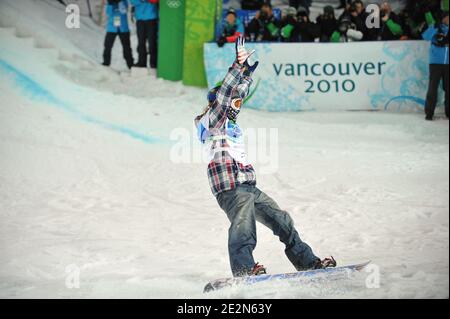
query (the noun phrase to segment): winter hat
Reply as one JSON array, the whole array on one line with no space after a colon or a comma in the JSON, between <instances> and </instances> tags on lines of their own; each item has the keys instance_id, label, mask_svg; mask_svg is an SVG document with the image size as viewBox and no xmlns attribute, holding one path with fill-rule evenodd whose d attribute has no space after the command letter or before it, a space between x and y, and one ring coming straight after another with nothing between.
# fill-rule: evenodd
<instances>
[{"instance_id":1,"label":"winter hat","mask_svg":"<svg viewBox=\"0 0 450 319\"><path fill-rule=\"evenodd\" d=\"M334 9L332 6L326 5L328 6L325 6L323 10L324 14L334 15L335 14Z\"/></svg>"},{"instance_id":2,"label":"winter hat","mask_svg":"<svg viewBox=\"0 0 450 319\"><path fill-rule=\"evenodd\" d=\"M297 10L297 13L300 14L304 14L308 12L306 8L302 6L299 6Z\"/></svg>"},{"instance_id":3,"label":"winter hat","mask_svg":"<svg viewBox=\"0 0 450 319\"><path fill-rule=\"evenodd\" d=\"M235 9L233 8L229 8L228 12L227 10L227 15L232 14L236 17L237 17L237 14Z\"/></svg>"},{"instance_id":4,"label":"winter hat","mask_svg":"<svg viewBox=\"0 0 450 319\"><path fill-rule=\"evenodd\" d=\"M286 15L290 15L295 16L297 14L297 10L293 7L288 7L286 10Z\"/></svg>"}]
</instances>

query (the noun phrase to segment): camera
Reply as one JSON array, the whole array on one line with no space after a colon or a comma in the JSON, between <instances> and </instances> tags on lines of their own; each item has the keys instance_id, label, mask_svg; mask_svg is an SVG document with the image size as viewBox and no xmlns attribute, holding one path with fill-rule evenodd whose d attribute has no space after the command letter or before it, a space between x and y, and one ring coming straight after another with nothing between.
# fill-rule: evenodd
<instances>
[{"instance_id":1,"label":"camera","mask_svg":"<svg viewBox=\"0 0 450 319\"><path fill-rule=\"evenodd\" d=\"M268 17L268 15L265 11L261 10L260 13L260 19L262 20L266 20Z\"/></svg>"},{"instance_id":2,"label":"camera","mask_svg":"<svg viewBox=\"0 0 450 319\"><path fill-rule=\"evenodd\" d=\"M448 34L444 34L441 29L440 32L437 33L434 38L433 45L437 46L438 47L448 47L449 45L449 39Z\"/></svg>"}]
</instances>

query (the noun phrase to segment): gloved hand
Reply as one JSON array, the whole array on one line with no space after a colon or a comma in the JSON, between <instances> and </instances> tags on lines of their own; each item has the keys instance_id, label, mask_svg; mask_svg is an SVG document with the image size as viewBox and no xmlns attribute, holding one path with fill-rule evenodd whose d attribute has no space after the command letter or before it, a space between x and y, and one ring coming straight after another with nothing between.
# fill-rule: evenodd
<instances>
[{"instance_id":1,"label":"gloved hand","mask_svg":"<svg viewBox=\"0 0 450 319\"><path fill-rule=\"evenodd\" d=\"M255 51L255 50L250 51L252 52L248 52L245 48L245 39L243 36L239 36L236 41L235 44L236 62L241 65L245 65L244 64L247 60Z\"/></svg>"},{"instance_id":2,"label":"gloved hand","mask_svg":"<svg viewBox=\"0 0 450 319\"><path fill-rule=\"evenodd\" d=\"M226 42L226 38L223 36L221 36L217 41L218 47L222 47L224 46Z\"/></svg>"},{"instance_id":3,"label":"gloved hand","mask_svg":"<svg viewBox=\"0 0 450 319\"><path fill-rule=\"evenodd\" d=\"M249 59L247 59L244 64L244 70L243 75L246 76L250 77L253 73L257 67L259 63L259 61L256 61L253 65L249 65L248 60Z\"/></svg>"}]
</instances>

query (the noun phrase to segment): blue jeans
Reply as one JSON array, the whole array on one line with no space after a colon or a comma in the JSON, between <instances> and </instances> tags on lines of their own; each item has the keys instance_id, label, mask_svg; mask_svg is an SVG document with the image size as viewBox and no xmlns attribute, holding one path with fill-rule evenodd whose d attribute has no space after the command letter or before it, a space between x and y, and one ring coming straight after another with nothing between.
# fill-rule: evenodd
<instances>
[{"instance_id":1,"label":"blue jeans","mask_svg":"<svg viewBox=\"0 0 450 319\"><path fill-rule=\"evenodd\" d=\"M315 256L312 250L306 243L302 242L294 226L293 220L288 213L280 209L276 202L256 187L257 186L242 184L232 190L219 193L216 198L221 208L225 211L230 222L228 245L230 262L233 276L242 276L248 274L253 268L255 264L252 253L257 243L256 232L256 221L260 222L273 231L274 235L278 236L281 242L285 244L285 252L288 258L298 271L313 268L319 258Z\"/></svg>"}]
</instances>

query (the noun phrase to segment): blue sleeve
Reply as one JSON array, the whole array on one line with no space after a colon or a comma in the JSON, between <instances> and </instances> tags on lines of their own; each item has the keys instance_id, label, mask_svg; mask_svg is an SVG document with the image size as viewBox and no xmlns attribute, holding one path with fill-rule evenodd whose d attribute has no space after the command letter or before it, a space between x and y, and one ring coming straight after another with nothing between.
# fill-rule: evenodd
<instances>
[{"instance_id":1,"label":"blue sleeve","mask_svg":"<svg viewBox=\"0 0 450 319\"><path fill-rule=\"evenodd\" d=\"M242 22L239 19L237 22L238 27L237 28L237 32L238 32L243 35L245 32L244 26Z\"/></svg>"},{"instance_id":2,"label":"blue sleeve","mask_svg":"<svg viewBox=\"0 0 450 319\"><path fill-rule=\"evenodd\" d=\"M423 31L422 37L424 40L431 41L437 32L437 30L434 26L430 26L424 33Z\"/></svg>"},{"instance_id":3,"label":"blue sleeve","mask_svg":"<svg viewBox=\"0 0 450 319\"><path fill-rule=\"evenodd\" d=\"M134 6L136 6L142 4L143 1L139 0L130 0L131 4Z\"/></svg>"},{"instance_id":4,"label":"blue sleeve","mask_svg":"<svg viewBox=\"0 0 450 319\"><path fill-rule=\"evenodd\" d=\"M106 14L108 18L111 18L113 15L113 9L111 5L107 5L106 8Z\"/></svg>"}]
</instances>

